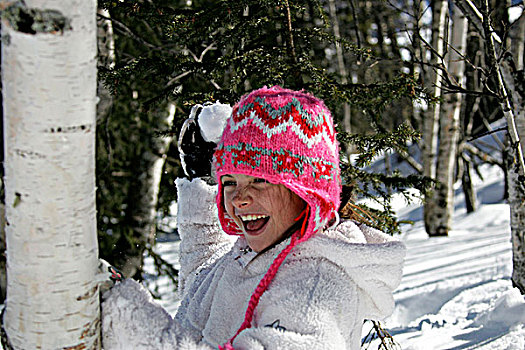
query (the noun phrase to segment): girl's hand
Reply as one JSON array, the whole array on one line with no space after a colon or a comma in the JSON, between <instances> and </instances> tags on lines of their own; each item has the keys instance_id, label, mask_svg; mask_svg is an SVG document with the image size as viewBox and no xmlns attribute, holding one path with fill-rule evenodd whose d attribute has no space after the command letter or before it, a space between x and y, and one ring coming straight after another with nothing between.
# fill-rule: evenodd
<instances>
[{"instance_id":1,"label":"girl's hand","mask_svg":"<svg viewBox=\"0 0 525 350\"><path fill-rule=\"evenodd\" d=\"M193 106L189 117L184 123L181 129L178 142L179 154L184 172L189 179L207 177L211 176L211 166L213 154L217 143L220 139L227 120L231 113L231 106L224 104L217 103L213 104L197 105ZM196 111L201 110L198 116Z\"/></svg>"},{"instance_id":2,"label":"girl's hand","mask_svg":"<svg viewBox=\"0 0 525 350\"><path fill-rule=\"evenodd\" d=\"M99 286L100 292L101 295L110 290L115 284L124 280L124 277L120 271L111 265L103 259L99 259L98 272L96 276L96 280Z\"/></svg>"}]
</instances>

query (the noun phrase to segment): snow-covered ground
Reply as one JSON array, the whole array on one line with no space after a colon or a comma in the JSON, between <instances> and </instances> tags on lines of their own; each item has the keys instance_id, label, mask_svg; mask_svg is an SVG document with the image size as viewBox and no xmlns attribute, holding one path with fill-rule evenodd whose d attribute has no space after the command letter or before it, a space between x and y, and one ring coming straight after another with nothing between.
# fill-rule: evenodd
<instances>
[{"instance_id":1,"label":"snow-covered ground","mask_svg":"<svg viewBox=\"0 0 525 350\"><path fill-rule=\"evenodd\" d=\"M479 208L475 213L466 214L461 189L456 190L456 206L453 229L449 236L429 239L424 230L421 205L417 203L408 205L401 199L393 201L400 219L412 220L414 224L405 226L401 238L408 247L402 283L395 293L396 307L393 315L383 323L402 349L490 349L525 350L525 300L511 284L512 258L510 238L509 208L503 201L503 175L498 167L482 166L483 180L477 180ZM174 288L166 278L156 279L151 275L150 287L156 287L161 298L161 302L171 313L175 313L179 303ZM156 249L166 260L177 262L178 242L160 242ZM370 326L366 323L363 330L363 337L368 333ZM371 343L368 349L377 349L378 343ZM149 270L152 260L148 260Z\"/></svg>"},{"instance_id":2,"label":"snow-covered ground","mask_svg":"<svg viewBox=\"0 0 525 350\"><path fill-rule=\"evenodd\" d=\"M503 201L503 175L498 167L482 166L483 182L478 179L477 188L479 208L475 213L467 214L464 207L463 196L460 190L456 190L456 206L453 229L449 236L429 239L424 231L421 206L416 203L408 205L401 199L393 201L400 219L412 220L414 224L405 226L401 238L408 246L402 283L395 292L396 306L393 315L383 322L383 326L392 334L400 349L409 350L474 349L525 350L525 300L511 284L510 278L512 266L509 219L509 208ZM149 257L146 261L146 269L151 272L146 278L147 285L160 297L160 303L173 315L179 304L175 288L166 277L157 278L154 274L152 261ZM178 265L178 241L166 240L157 244L156 251L165 259ZM364 345L369 349L378 349L378 341ZM367 322L363 330L364 337L371 328Z\"/></svg>"},{"instance_id":3,"label":"snow-covered ground","mask_svg":"<svg viewBox=\"0 0 525 350\"><path fill-rule=\"evenodd\" d=\"M453 229L449 236L429 239L424 230L421 206L416 204L405 206L402 201L395 203L400 218L413 220L415 224L404 228L402 239L408 247L402 283L395 292L396 308L393 315L384 323L402 349L525 349L525 298L511 285L512 259L509 219L509 206L503 203L503 175L498 167L482 166L484 181L476 181L480 207L475 213L467 214L464 207L463 196L460 190L456 191L456 206Z\"/></svg>"}]
</instances>

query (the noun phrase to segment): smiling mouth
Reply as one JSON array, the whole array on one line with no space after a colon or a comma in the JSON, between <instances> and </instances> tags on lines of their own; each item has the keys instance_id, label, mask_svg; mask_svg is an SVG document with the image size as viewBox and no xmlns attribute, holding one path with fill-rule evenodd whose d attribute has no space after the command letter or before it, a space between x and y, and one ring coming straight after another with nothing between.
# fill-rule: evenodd
<instances>
[{"instance_id":1,"label":"smiling mouth","mask_svg":"<svg viewBox=\"0 0 525 350\"><path fill-rule=\"evenodd\" d=\"M238 215L241 220L245 231L249 234L255 235L261 233L264 228L269 221L270 217L265 215Z\"/></svg>"}]
</instances>

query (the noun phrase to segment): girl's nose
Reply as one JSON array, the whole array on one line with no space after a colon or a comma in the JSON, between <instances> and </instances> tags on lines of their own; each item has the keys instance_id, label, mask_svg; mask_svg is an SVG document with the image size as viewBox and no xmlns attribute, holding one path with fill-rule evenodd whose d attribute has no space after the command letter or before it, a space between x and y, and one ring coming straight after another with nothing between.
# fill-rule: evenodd
<instances>
[{"instance_id":1,"label":"girl's nose","mask_svg":"<svg viewBox=\"0 0 525 350\"><path fill-rule=\"evenodd\" d=\"M248 206L253 202L253 198L249 192L246 188L241 188L236 191L236 192L232 200L232 204L236 207L239 208L243 208Z\"/></svg>"}]
</instances>

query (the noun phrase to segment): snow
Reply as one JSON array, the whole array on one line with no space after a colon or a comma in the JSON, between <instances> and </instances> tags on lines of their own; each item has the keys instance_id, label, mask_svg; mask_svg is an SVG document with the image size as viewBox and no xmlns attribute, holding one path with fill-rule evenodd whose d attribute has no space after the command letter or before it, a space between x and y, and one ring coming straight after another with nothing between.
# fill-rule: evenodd
<instances>
[{"instance_id":1,"label":"snow","mask_svg":"<svg viewBox=\"0 0 525 350\"><path fill-rule=\"evenodd\" d=\"M511 285L512 257L510 237L509 208L503 201L503 175L498 167L482 166L483 181L476 179L479 208L475 213L467 214L460 189L456 190L454 224L448 237L427 238L422 220L422 207L418 204L406 205L402 199L395 198L393 202L400 219L415 221L413 225L407 225L403 230L402 239L408 247L402 283L395 292L396 307L392 316L385 320L384 324L401 348L406 350L427 349L525 349L525 298ZM374 342L369 349L377 348ZM370 329L365 326L365 333Z\"/></svg>"},{"instance_id":2,"label":"snow","mask_svg":"<svg viewBox=\"0 0 525 350\"><path fill-rule=\"evenodd\" d=\"M510 23L514 23L521 15L523 11L523 7L514 5L516 6L509 7L508 9L509 21Z\"/></svg>"},{"instance_id":3,"label":"snow","mask_svg":"<svg viewBox=\"0 0 525 350\"><path fill-rule=\"evenodd\" d=\"M157 302L167 310L171 315L175 315L176 312L181 300L177 297L177 286L173 284L173 283L168 276L157 276L157 273L154 267L153 260L148 255L145 259L144 272L145 270L144 279L145 285L153 293L154 297L158 297ZM180 240L159 242L155 246L155 252L168 262L172 263L176 269L180 269L178 252L179 250Z\"/></svg>"},{"instance_id":4,"label":"snow","mask_svg":"<svg viewBox=\"0 0 525 350\"><path fill-rule=\"evenodd\" d=\"M392 203L400 219L413 221L412 225L404 225L401 238L408 247L402 282L394 294L397 304L393 314L383 324L403 350L434 349L488 349L525 350L525 298L511 285L512 259L510 236L509 208L503 199L503 175L499 167L484 165L480 167L483 179L475 179L479 207L476 212L467 215L460 187L456 189L454 222L453 229L449 236L429 239L424 230L421 203L408 204L401 196L394 198ZM176 297L175 288L166 277L155 278L151 260L147 258L147 269L152 273L146 276L150 288L155 288L160 297L159 301L171 314L175 313L180 301ZM165 259L178 264L178 241L158 242L156 249ZM366 345L370 349L378 349L379 342L375 341ZM371 326L367 322L363 328L363 338L369 331Z\"/></svg>"},{"instance_id":5,"label":"snow","mask_svg":"<svg viewBox=\"0 0 525 350\"><path fill-rule=\"evenodd\" d=\"M222 134L222 131L226 125L227 120L231 114L232 108L227 104L222 104L217 101L216 103L209 105L204 105L203 108L198 117L198 123L201 130L201 134L206 141L211 142L218 143Z\"/></svg>"},{"instance_id":6,"label":"snow","mask_svg":"<svg viewBox=\"0 0 525 350\"><path fill-rule=\"evenodd\" d=\"M421 205L417 202L407 205L403 197L395 197L392 201L400 219L413 221L412 225L404 225L401 238L408 247L402 282L395 292L396 307L393 314L383 322L384 326L403 350L466 349L525 350L525 298L511 285L512 259L510 238L509 207L503 200L503 175L499 167L483 165L481 171L484 179L475 180L480 208L475 212L467 215L460 188L456 190L453 232L447 237L428 238L424 230ZM145 282L159 299L159 303L171 314L175 314L180 302L176 294L176 288L167 277L157 277L152 260L148 256L146 264ZM178 240L164 240L156 244L155 251L178 268ZM370 349L378 349L379 342L364 345ZM364 323L363 338L370 329L369 323Z\"/></svg>"}]
</instances>

